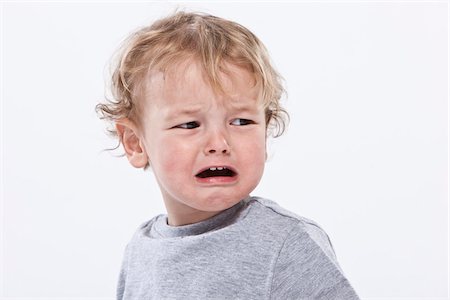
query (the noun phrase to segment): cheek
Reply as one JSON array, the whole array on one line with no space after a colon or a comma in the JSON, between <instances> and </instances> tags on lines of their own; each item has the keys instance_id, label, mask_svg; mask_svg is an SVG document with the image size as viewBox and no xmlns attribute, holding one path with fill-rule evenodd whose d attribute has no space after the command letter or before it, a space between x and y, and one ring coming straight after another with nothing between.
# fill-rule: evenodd
<instances>
[{"instance_id":1,"label":"cheek","mask_svg":"<svg viewBox=\"0 0 450 300\"><path fill-rule=\"evenodd\" d=\"M262 164L263 166L265 162L266 150L266 144L265 133L255 135L251 137L247 137L241 140L241 143L243 152L240 154L245 156L245 161L247 161L251 164L257 165Z\"/></svg>"},{"instance_id":2,"label":"cheek","mask_svg":"<svg viewBox=\"0 0 450 300\"><path fill-rule=\"evenodd\" d=\"M179 142L179 139L167 137L168 138L162 138L155 141L155 144L149 154L151 162L159 176L164 177L169 177L171 178L176 177L177 174L181 174L181 171L186 171L188 168L189 156L188 152L189 150L188 143Z\"/></svg>"}]
</instances>

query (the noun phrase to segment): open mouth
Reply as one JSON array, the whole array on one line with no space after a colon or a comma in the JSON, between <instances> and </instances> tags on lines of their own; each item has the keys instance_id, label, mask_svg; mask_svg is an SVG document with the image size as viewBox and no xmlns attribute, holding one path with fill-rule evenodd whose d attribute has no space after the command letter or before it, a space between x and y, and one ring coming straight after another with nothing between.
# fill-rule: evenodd
<instances>
[{"instance_id":1,"label":"open mouth","mask_svg":"<svg viewBox=\"0 0 450 300\"><path fill-rule=\"evenodd\" d=\"M219 177L233 177L237 175L237 173L231 169L227 167L210 167L200 172L195 176L199 178Z\"/></svg>"}]
</instances>

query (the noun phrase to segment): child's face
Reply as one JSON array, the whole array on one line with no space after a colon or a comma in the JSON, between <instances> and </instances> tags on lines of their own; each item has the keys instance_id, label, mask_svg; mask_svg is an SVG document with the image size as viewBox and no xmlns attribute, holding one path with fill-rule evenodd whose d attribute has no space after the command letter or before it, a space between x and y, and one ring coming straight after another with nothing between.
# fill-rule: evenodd
<instances>
[{"instance_id":1,"label":"child's face","mask_svg":"<svg viewBox=\"0 0 450 300\"><path fill-rule=\"evenodd\" d=\"M141 142L162 192L168 214L169 225L181 225L193 223L209 218L237 203L248 195L257 185L262 177L266 156L266 129L264 109L260 103L260 86L256 85L253 76L246 70L230 64L226 65L230 76L222 74L222 83L227 95L215 93L210 85L204 78L200 65L191 61L184 63L165 73L153 73L149 80L145 97ZM217 168L204 173L200 172L210 168Z\"/></svg>"}]
</instances>

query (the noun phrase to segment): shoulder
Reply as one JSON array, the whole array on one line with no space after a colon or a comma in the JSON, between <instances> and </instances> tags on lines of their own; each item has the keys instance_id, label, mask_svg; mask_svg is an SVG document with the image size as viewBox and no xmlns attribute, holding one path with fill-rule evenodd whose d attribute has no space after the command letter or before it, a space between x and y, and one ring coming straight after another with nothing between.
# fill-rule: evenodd
<instances>
[{"instance_id":1,"label":"shoulder","mask_svg":"<svg viewBox=\"0 0 450 300\"><path fill-rule=\"evenodd\" d=\"M258 206L271 221L279 226L285 226L276 260L273 266L270 294L272 299L359 299L357 295L345 276L337 261L335 253L328 235L325 231L317 222L299 215L280 206L276 202L266 199L253 197L256 202L252 205Z\"/></svg>"},{"instance_id":2,"label":"shoulder","mask_svg":"<svg viewBox=\"0 0 450 300\"><path fill-rule=\"evenodd\" d=\"M284 237L284 244L288 241L297 239L314 244L316 246L328 256L332 259L336 258L332 244L328 235L322 227L317 222L302 216L282 207L274 201L259 197L252 197L250 201L255 208L254 209L260 210L259 214L259 218L276 230L280 230L285 232Z\"/></svg>"},{"instance_id":3,"label":"shoulder","mask_svg":"<svg viewBox=\"0 0 450 300\"><path fill-rule=\"evenodd\" d=\"M127 244L126 247L126 253L127 253L131 252L135 247L139 248L141 244L144 237L148 236L149 233L152 227L152 226L157 219L164 216L163 214L158 214L160 215L155 216L149 220L140 223L134 231L131 238Z\"/></svg>"}]
</instances>

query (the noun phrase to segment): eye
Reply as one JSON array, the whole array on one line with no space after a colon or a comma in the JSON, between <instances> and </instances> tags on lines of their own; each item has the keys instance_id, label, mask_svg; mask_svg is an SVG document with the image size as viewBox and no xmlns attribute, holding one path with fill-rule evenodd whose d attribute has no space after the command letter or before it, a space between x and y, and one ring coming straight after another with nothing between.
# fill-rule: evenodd
<instances>
[{"instance_id":1,"label":"eye","mask_svg":"<svg viewBox=\"0 0 450 300\"><path fill-rule=\"evenodd\" d=\"M174 128L189 129L193 129L199 127L199 124L197 122L193 121L185 123L175 126Z\"/></svg>"},{"instance_id":2,"label":"eye","mask_svg":"<svg viewBox=\"0 0 450 300\"><path fill-rule=\"evenodd\" d=\"M233 125L241 126L245 125L254 124L256 123L251 120L239 118L237 118L235 119L230 123Z\"/></svg>"}]
</instances>

